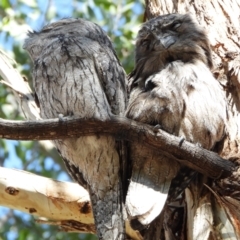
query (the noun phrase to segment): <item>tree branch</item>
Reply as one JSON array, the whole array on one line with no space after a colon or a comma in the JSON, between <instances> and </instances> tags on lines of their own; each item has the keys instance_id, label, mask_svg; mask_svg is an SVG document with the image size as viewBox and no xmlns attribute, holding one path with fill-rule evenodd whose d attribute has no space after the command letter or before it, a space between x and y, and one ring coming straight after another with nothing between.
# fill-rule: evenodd
<instances>
[{"instance_id":1,"label":"tree branch","mask_svg":"<svg viewBox=\"0 0 240 240\"><path fill-rule=\"evenodd\" d=\"M63 230L69 232L76 232L95 233L95 227L91 204L88 192L78 184L58 181L44 177L35 175L25 171L4 168L0 167L0 205L28 213L38 218L37 222L59 226ZM126 228L128 235L132 237L135 240L142 240L142 239L139 233L132 230L128 222L126 222Z\"/></svg>"},{"instance_id":2,"label":"tree branch","mask_svg":"<svg viewBox=\"0 0 240 240\"><path fill-rule=\"evenodd\" d=\"M136 141L143 142L151 147L160 151L164 154L201 173L215 179L230 176L235 167L235 164L222 158L215 153L204 149L186 141L182 142L181 138L171 135L160 129L125 118L116 116L112 116L110 120L104 121L93 119L86 119L65 117L60 119L52 119L37 121L9 121L1 119L0 122L0 138L20 140L49 140L100 134L109 134L120 140Z\"/></svg>"},{"instance_id":3,"label":"tree branch","mask_svg":"<svg viewBox=\"0 0 240 240\"><path fill-rule=\"evenodd\" d=\"M88 193L85 189L78 184L56 181L43 177L35 175L25 171L9 169L0 167L0 205L28 213L38 217L43 217L52 221L61 222L62 220L66 221L71 220L71 221L80 222L83 226L88 225L87 231L94 233L95 231L94 223L90 201Z\"/></svg>"},{"instance_id":4,"label":"tree branch","mask_svg":"<svg viewBox=\"0 0 240 240\"><path fill-rule=\"evenodd\" d=\"M15 65L16 67L16 62L12 59L10 59L0 48L0 75L4 80L5 81L0 81L0 83L4 84L11 88L24 114L27 119L35 120L36 119L40 119L39 113L40 111L38 107L36 106L34 98L33 98L31 90L28 84L20 74L17 69L12 66Z\"/></svg>"},{"instance_id":5,"label":"tree branch","mask_svg":"<svg viewBox=\"0 0 240 240\"><path fill-rule=\"evenodd\" d=\"M110 134L119 139L124 139L130 141L141 141L171 157L192 168L201 173L213 178L226 177L231 175L235 165L231 162L223 159L214 153L203 149L185 141L181 144L181 139L171 135L159 129L124 118L113 116L109 120L104 122L96 119L85 119L69 118L55 119L36 121L14 121L0 120L0 138L20 140L49 140L62 138L96 134ZM14 91L19 103L27 117L32 120L39 119L39 110L36 105L32 96L30 88L18 72L12 67L11 60L4 52L0 51L0 74L8 84Z\"/></svg>"}]
</instances>

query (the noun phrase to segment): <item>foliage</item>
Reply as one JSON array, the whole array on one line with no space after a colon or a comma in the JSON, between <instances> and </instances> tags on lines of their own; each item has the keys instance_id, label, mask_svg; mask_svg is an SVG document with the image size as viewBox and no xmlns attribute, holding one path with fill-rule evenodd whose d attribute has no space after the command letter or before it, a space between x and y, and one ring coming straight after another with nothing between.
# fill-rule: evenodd
<instances>
[{"instance_id":1,"label":"foliage","mask_svg":"<svg viewBox=\"0 0 240 240\"><path fill-rule=\"evenodd\" d=\"M81 1L73 0L66 1L60 0L2 0L0 3L0 33L0 47L14 58L18 64L19 71L31 82L31 76L30 72L31 66L30 60L26 52L22 49L22 45L28 31L32 29L38 31L46 24L65 17L82 17L97 23L107 32L113 41L118 55L127 73L129 73L133 67L133 43L139 25L143 18L143 5L139 1L123 0L116 0L112 1L108 0L79 0ZM59 180L70 180L65 170L60 158L49 142L40 143L31 141L21 141L23 142L0 140L0 166L22 169ZM15 211L4 208L0 208L0 239L14 239L25 240L38 239L77 239L92 240L96 238L92 235L84 235L68 234L60 232L56 228L35 223L31 216ZM23 115L19 110L18 106L10 90L4 86L0 84L0 117L7 119L23 119Z\"/></svg>"}]
</instances>

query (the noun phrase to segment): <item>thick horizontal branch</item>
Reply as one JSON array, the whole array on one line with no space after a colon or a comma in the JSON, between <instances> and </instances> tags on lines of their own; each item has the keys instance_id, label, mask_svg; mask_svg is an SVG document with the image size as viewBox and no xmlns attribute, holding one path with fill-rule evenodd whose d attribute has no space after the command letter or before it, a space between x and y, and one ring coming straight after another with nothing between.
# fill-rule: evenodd
<instances>
[{"instance_id":1,"label":"thick horizontal branch","mask_svg":"<svg viewBox=\"0 0 240 240\"><path fill-rule=\"evenodd\" d=\"M43 217L54 222L69 221L77 222L82 225L82 229L85 225L86 229L82 231L95 233L95 229L90 200L88 192L82 187L79 184L55 181L51 179L35 175L28 172L0 167L0 205L31 214L37 217Z\"/></svg>"},{"instance_id":2,"label":"thick horizontal branch","mask_svg":"<svg viewBox=\"0 0 240 240\"><path fill-rule=\"evenodd\" d=\"M164 152L164 153L197 171L215 179L222 177L230 176L235 166L232 162L225 160L213 152L204 149L181 139L181 138L171 135L161 130L145 124L143 124L123 117L113 116L108 120L103 121L95 119L86 119L65 117L60 119L54 119L34 121L11 121L0 119L0 138L20 140L47 140L59 139L99 134L107 134L112 135L117 139L122 140L143 142L153 148Z\"/></svg>"},{"instance_id":3,"label":"thick horizontal branch","mask_svg":"<svg viewBox=\"0 0 240 240\"><path fill-rule=\"evenodd\" d=\"M59 226L62 230L70 232L76 232L95 233L95 227L91 204L88 192L78 184L53 180L45 177L40 176L24 171L4 168L0 167L0 205L28 213L38 218L37 220L39 223L50 224ZM141 236L136 232L131 229L129 223L126 221L126 228L128 235L132 237L135 240L142 240Z\"/></svg>"}]
</instances>

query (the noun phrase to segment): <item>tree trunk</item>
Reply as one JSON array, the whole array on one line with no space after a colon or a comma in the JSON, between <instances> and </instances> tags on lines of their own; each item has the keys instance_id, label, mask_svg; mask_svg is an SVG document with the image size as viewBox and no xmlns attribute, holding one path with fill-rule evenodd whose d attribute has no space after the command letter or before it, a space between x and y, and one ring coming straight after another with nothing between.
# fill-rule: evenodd
<instances>
[{"instance_id":1,"label":"tree trunk","mask_svg":"<svg viewBox=\"0 0 240 240\"><path fill-rule=\"evenodd\" d=\"M240 159L240 147L239 142L240 134L239 129L240 125L239 116L240 103L239 99L240 95L240 57L239 53L240 41L240 20L239 16L240 8L240 2L236 0L222 1L224 0L214 0L206 1L202 0L188 1L174 0L170 1L162 0L145 0L146 4L145 19L150 19L156 16L171 13L190 13L200 25L204 27L208 35L213 53L214 66L212 71L216 79L218 79L223 86L225 90L228 103L228 120L226 128L227 133L223 140L215 147L214 151L224 158L237 163ZM189 240L216 239L240 239L240 215L236 212L240 210L239 194L234 187L233 182L238 186L239 173L235 173L235 177L227 178L218 182L214 182L201 175L198 176L185 192L185 198L180 208L174 212L167 205L165 212L155 220L145 234L145 239L185 239ZM175 217L177 221L172 220ZM178 224L176 229L176 222Z\"/></svg>"}]
</instances>

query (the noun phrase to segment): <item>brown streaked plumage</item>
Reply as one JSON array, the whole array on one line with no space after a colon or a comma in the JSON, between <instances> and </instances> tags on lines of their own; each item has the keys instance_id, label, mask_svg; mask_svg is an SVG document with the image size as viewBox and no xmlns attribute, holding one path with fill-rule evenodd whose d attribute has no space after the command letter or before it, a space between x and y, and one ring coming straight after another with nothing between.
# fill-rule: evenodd
<instances>
[{"instance_id":1,"label":"brown streaked plumage","mask_svg":"<svg viewBox=\"0 0 240 240\"><path fill-rule=\"evenodd\" d=\"M126 113L126 117L152 125L159 125L164 130L172 134L182 137L207 149L212 149L216 143L222 139L225 130L226 108L224 93L219 83L213 76L210 70L212 66L211 50L205 33L192 19L189 15L171 14L157 17L143 24L138 34L136 44L135 68L130 75L129 83L130 97ZM132 143L130 149L130 156L133 163L133 171L126 200L126 207L130 219L136 219L143 225L148 225L161 213L166 201L171 183L182 167L176 162L170 159L159 152L153 152L145 146L137 143ZM184 168L186 172L180 174L184 179L183 183L176 181L171 187L171 194L178 193L187 186L188 178L193 176Z\"/></svg>"}]
</instances>

